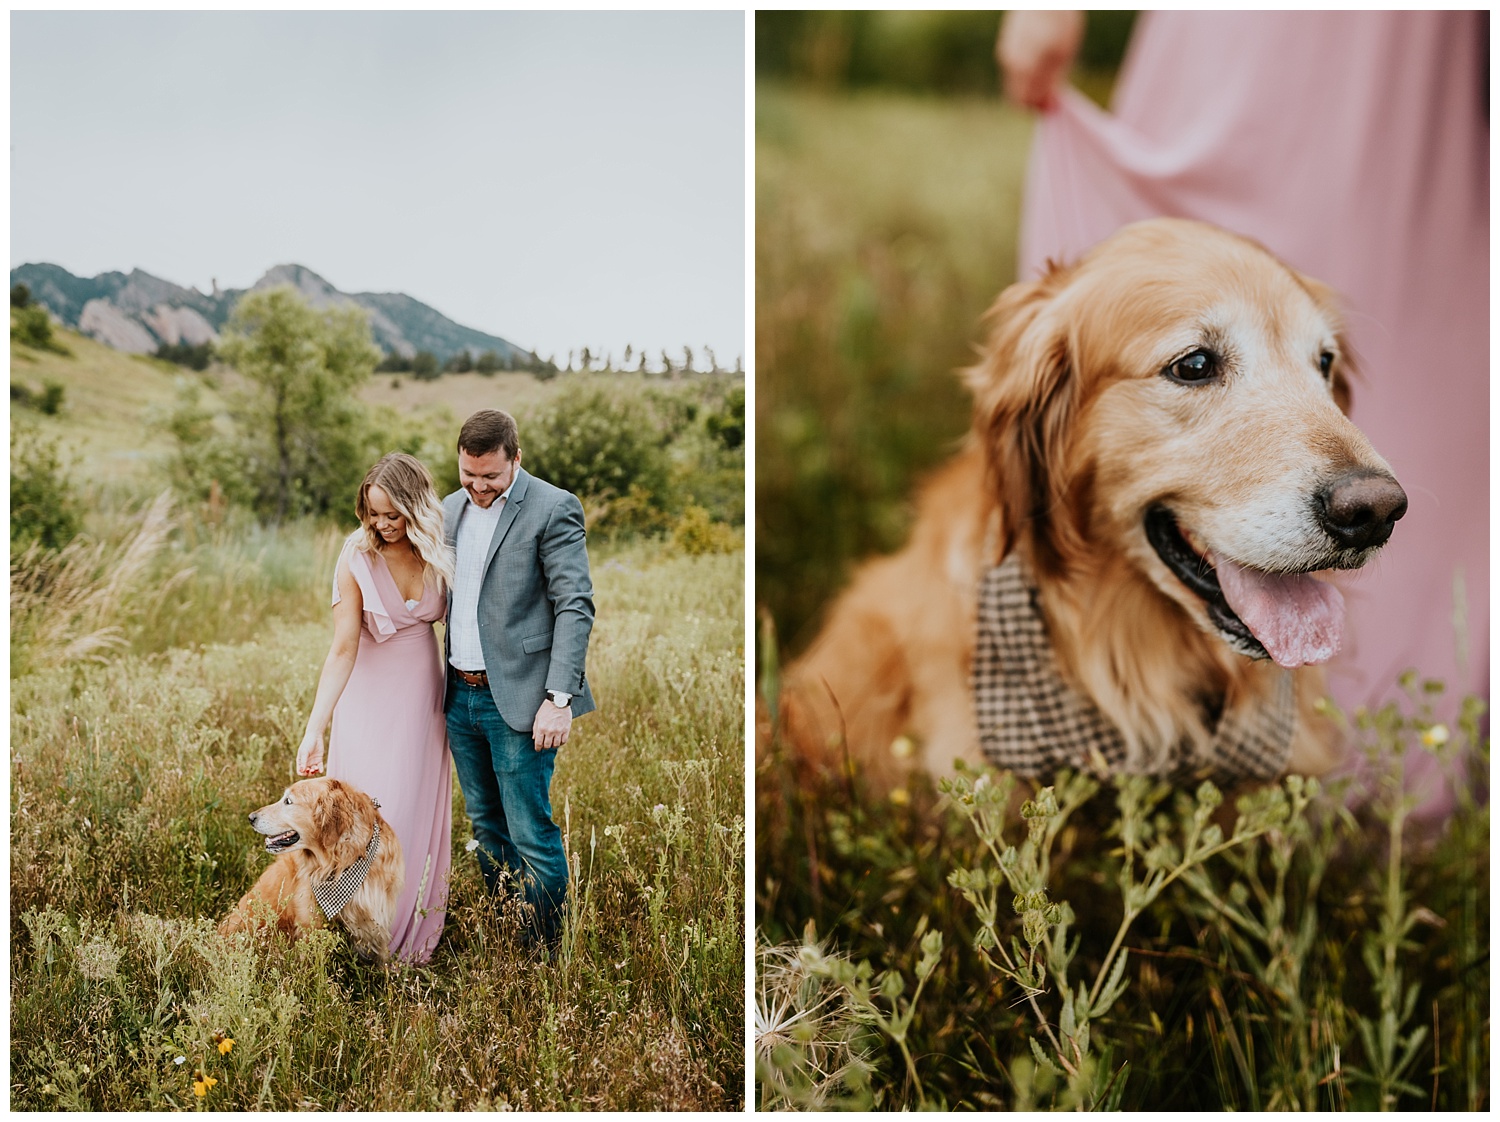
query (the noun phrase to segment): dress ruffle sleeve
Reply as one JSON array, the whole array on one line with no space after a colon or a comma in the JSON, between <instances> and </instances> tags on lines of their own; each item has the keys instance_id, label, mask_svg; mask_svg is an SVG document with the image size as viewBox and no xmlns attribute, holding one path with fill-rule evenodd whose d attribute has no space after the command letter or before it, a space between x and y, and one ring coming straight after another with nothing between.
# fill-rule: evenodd
<instances>
[{"instance_id":1,"label":"dress ruffle sleeve","mask_svg":"<svg viewBox=\"0 0 1500 1122\"><path fill-rule=\"evenodd\" d=\"M396 633L397 628L378 590L369 554L356 548L352 542L346 542L340 557L340 565L347 557L350 570L361 592L365 627L377 642L382 642ZM332 604L336 605L342 600L338 590L337 565L333 585Z\"/></svg>"}]
</instances>

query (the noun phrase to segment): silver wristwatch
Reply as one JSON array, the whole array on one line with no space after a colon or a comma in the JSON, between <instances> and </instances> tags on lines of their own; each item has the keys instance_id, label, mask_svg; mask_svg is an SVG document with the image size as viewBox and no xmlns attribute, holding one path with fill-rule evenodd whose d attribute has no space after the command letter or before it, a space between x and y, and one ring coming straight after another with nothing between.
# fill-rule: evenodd
<instances>
[{"instance_id":1,"label":"silver wristwatch","mask_svg":"<svg viewBox=\"0 0 1500 1122\"><path fill-rule=\"evenodd\" d=\"M571 703L572 695L564 692L552 690L546 690L546 694L555 706L561 709L565 709L569 707Z\"/></svg>"}]
</instances>

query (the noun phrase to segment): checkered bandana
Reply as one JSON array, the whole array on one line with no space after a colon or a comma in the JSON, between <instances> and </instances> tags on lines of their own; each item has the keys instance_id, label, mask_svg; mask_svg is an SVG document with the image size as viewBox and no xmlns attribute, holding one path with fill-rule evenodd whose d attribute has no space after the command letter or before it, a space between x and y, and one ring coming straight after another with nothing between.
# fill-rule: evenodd
<instances>
[{"instance_id":1,"label":"checkered bandana","mask_svg":"<svg viewBox=\"0 0 1500 1122\"><path fill-rule=\"evenodd\" d=\"M343 872L315 886L314 894L324 914L331 920L338 915L361 886L367 874L371 862L379 850L380 836L380 822L377 815L371 840L365 852L356 862ZM378 801L372 800L377 810L380 805Z\"/></svg>"},{"instance_id":2,"label":"checkered bandana","mask_svg":"<svg viewBox=\"0 0 1500 1122\"><path fill-rule=\"evenodd\" d=\"M1090 700L1071 687L1058 671L1038 602L1036 585L1018 550L985 573L980 583L977 640L971 677L981 748L993 766L1025 776L1047 776L1062 768L1097 770L1100 759L1112 775L1124 769L1127 751L1121 733ZM1166 769L1175 776L1207 770L1222 778L1273 778L1285 771L1296 721L1295 684L1290 671L1280 671L1272 703L1222 716L1206 758L1194 758L1190 744L1177 745Z\"/></svg>"}]
</instances>

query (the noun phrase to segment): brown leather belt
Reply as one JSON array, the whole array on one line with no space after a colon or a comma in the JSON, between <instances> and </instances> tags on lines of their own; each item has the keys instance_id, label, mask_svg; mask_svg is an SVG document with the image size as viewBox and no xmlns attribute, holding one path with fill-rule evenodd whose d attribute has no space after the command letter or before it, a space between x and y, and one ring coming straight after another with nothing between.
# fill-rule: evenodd
<instances>
[{"instance_id":1,"label":"brown leather belt","mask_svg":"<svg viewBox=\"0 0 1500 1122\"><path fill-rule=\"evenodd\" d=\"M450 667L457 676L467 684L474 687L485 688L489 687L486 671L471 672L462 670L455 667Z\"/></svg>"}]
</instances>

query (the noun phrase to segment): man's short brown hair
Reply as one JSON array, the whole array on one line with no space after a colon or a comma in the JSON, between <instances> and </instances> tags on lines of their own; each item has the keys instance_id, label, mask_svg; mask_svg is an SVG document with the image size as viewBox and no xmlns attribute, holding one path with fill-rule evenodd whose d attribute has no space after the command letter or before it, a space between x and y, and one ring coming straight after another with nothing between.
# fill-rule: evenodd
<instances>
[{"instance_id":1,"label":"man's short brown hair","mask_svg":"<svg viewBox=\"0 0 1500 1122\"><path fill-rule=\"evenodd\" d=\"M518 429L514 418L504 410L484 409L473 413L464 423L458 435L457 449L475 457L485 456L503 448L509 460L514 461L520 452Z\"/></svg>"}]
</instances>

